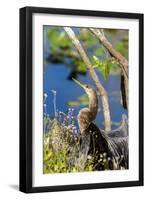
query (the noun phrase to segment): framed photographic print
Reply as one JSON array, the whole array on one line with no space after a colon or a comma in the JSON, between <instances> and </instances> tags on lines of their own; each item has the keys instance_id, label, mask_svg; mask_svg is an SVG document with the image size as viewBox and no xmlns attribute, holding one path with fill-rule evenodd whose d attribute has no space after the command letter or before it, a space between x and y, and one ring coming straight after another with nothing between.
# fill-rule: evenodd
<instances>
[{"instance_id":1,"label":"framed photographic print","mask_svg":"<svg viewBox=\"0 0 147 200\"><path fill-rule=\"evenodd\" d=\"M143 14L80 10L75 10L51 8L26 7L20 9L20 191L29 193L34 192L45 192L69 190L95 189L102 188L137 186L143 185Z\"/></svg>"}]
</instances>

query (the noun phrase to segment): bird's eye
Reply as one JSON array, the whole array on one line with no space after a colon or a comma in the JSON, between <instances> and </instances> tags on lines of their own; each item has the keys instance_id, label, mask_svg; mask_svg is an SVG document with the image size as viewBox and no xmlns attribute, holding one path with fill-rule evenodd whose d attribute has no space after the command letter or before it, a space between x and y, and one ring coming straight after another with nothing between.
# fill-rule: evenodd
<instances>
[{"instance_id":1,"label":"bird's eye","mask_svg":"<svg viewBox=\"0 0 147 200\"><path fill-rule=\"evenodd\" d=\"M86 88L88 88L88 85L86 85Z\"/></svg>"}]
</instances>

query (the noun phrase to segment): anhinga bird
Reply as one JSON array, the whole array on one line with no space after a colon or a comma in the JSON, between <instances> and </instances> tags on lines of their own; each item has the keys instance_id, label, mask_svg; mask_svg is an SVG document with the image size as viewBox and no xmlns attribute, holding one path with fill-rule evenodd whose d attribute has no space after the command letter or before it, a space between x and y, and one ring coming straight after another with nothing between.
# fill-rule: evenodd
<instances>
[{"instance_id":1,"label":"anhinga bird","mask_svg":"<svg viewBox=\"0 0 147 200\"><path fill-rule=\"evenodd\" d=\"M105 133L105 131L99 129L93 122L95 119L97 115L98 109L98 97L96 92L94 88L86 84L83 84L79 81L73 78L74 82L78 84L79 86L83 88L88 96L89 102L89 106L80 110L77 119L80 130L82 143L82 147L84 144L88 145L87 141L89 138L89 149L88 154L93 155L94 155L94 162L96 162L95 167L96 170L103 170L103 165L99 162L100 158L100 155L105 154L107 154L107 158L111 158L111 160L109 164L109 168L111 169L128 168L128 141L127 132L126 134L127 127L123 128L126 123L125 119L123 120L122 125L122 126L115 131L112 131ZM116 132L116 137L115 135ZM114 165L115 162L115 167Z\"/></svg>"}]
</instances>

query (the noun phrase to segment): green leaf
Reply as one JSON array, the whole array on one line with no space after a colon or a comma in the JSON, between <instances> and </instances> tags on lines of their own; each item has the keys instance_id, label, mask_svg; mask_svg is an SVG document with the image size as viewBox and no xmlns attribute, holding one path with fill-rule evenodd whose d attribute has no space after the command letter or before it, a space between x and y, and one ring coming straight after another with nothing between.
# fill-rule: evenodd
<instances>
[{"instance_id":1,"label":"green leaf","mask_svg":"<svg viewBox=\"0 0 147 200\"><path fill-rule=\"evenodd\" d=\"M93 67L95 68L99 67L100 63L99 59L95 56L93 56Z\"/></svg>"},{"instance_id":2,"label":"green leaf","mask_svg":"<svg viewBox=\"0 0 147 200\"><path fill-rule=\"evenodd\" d=\"M107 79L106 68L104 65L101 70L102 74L102 75L105 81Z\"/></svg>"},{"instance_id":3,"label":"green leaf","mask_svg":"<svg viewBox=\"0 0 147 200\"><path fill-rule=\"evenodd\" d=\"M100 60L95 56L93 56L93 58L95 62Z\"/></svg>"},{"instance_id":4,"label":"green leaf","mask_svg":"<svg viewBox=\"0 0 147 200\"><path fill-rule=\"evenodd\" d=\"M111 63L107 62L106 70L107 72L107 76L110 72L110 64Z\"/></svg>"},{"instance_id":5,"label":"green leaf","mask_svg":"<svg viewBox=\"0 0 147 200\"><path fill-rule=\"evenodd\" d=\"M104 79L105 80L106 80L108 75L110 72L110 62L106 60L107 61L100 61L99 59L99 65L97 65L100 67L98 67L95 65L94 66L96 69L97 67L99 71L101 71L102 75ZM93 58L96 60L97 60L97 58Z\"/></svg>"}]
</instances>

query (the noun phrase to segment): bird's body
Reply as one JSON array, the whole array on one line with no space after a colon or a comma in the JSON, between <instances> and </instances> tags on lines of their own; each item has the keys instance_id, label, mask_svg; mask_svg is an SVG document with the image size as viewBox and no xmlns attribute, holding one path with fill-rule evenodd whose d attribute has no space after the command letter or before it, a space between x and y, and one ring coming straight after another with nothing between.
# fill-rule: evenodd
<instances>
[{"instance_id":1,"label":"bird's body","mask_svg":"<svg viewBox=\"0 0 147 200\"><path fill-rule=\"evenodd\" d=\"M93 122L95 119L97 115L98 109L98 97L96 92L93 87L90 86L86 84L82 84L82 83L74 79L73 80L84 89L88 96L89 100L89 106L80 110L77 119L78 119L78 123L83 144L81 145L84 146L84 142L87 146L87 142L85 141L85 137L87 141L87 135L89 135L89 154L93 155L95 165L94 169L99 170L104 170L103 165L97 160L101 159L99 155L106 154L107 158L111 158L111 159L109 163L109 169L115 169L120 168L126 166L128 166L128 145L126 137L122 136L117 138L113 136L116 134L113 134L109 133L109 137L105 132L100 130ZM121 164L117 161L117 165L116 161L117 156L122 157L123 154L123 160L125 157L125 161L121 162ZM112 164L113 163L118 166L117 167ZM121 128L120 133L122 129L123 131L123 128Z\"/></svg>"}]
</instances>

